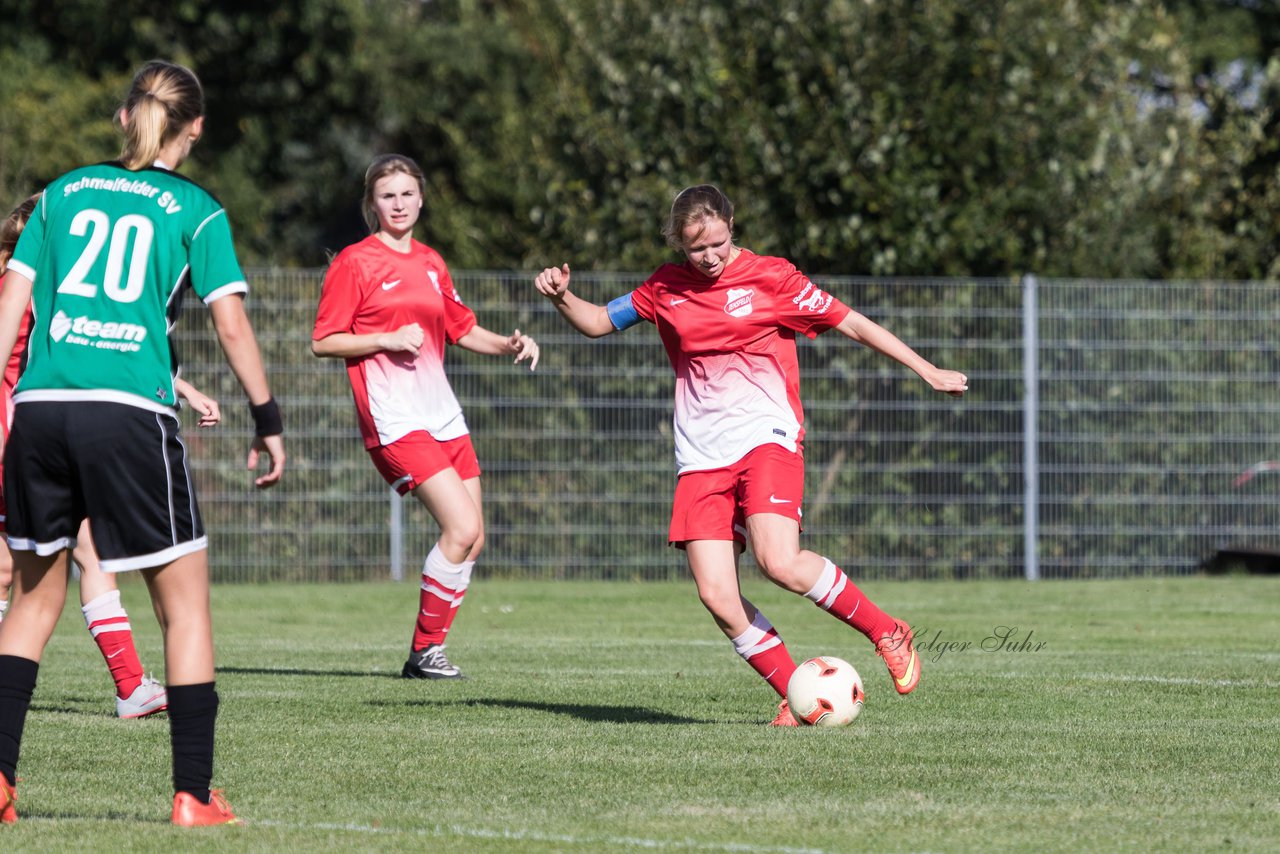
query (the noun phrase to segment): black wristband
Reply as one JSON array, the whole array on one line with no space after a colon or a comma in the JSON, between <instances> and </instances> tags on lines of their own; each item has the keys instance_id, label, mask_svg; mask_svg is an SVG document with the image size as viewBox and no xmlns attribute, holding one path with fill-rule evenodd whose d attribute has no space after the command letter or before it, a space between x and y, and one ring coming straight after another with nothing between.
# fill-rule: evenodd
<instances>
[{"instance_id":1,"label":"black wristband","mask_svg":"<svg viewBox=\"0 0 1280 854\"><path fill-rule=\"evenodd\" d=\"M255 434L260 437L279 435L283 433L282 419L279 407L275 399L271 398L266 403L255 405L251 403L249 407L255 426Z\"/></svg>"}]
</instances>

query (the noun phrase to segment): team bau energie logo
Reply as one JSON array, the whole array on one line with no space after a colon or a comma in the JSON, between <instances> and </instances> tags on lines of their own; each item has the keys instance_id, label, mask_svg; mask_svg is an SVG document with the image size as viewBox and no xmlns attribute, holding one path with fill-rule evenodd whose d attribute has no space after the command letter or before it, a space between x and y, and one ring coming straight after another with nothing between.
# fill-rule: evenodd
<instances>
[{"instance_id":1,"label":"team bau energie logo","mask_svg":"<svg viewBox=\"0 0 1280 854\"><path fill-rule=\"evenodd\" d=\"M50 337L56 342L124 352L138 352L141 348L140 343L148 336L145 327L136 324L117 322L104 322L84 316L72 318L60 310L52 319L50 326Z\"/></svg>"}]
</instances>

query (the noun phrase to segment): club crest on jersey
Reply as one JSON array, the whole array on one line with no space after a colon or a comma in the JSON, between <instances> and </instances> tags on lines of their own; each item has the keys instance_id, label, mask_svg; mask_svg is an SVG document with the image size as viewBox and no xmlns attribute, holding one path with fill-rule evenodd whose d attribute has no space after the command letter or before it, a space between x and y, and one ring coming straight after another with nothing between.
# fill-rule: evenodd
<instances>
[{"instance_id":1,"label":"club crest on jersey","mask_svg":"<svg viewBox=\"0 0 1280 854\"><path fill-rule=\"evenodd\" d=\"M729 315L740 318L750 315L753 309L752 300L754 293L754 289L743 289L729 288L727 294L727 302L724 310Z\"/></svg>"}]
</instances>

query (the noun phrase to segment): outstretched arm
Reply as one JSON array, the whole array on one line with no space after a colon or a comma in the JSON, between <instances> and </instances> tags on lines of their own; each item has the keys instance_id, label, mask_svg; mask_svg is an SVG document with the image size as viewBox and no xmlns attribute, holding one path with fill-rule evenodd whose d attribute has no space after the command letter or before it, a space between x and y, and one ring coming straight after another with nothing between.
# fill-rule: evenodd
<instances>
[{"instance_id":1,"label":"outstretched arm","mask_svg":"<svg viewBox=\"0 0 1280 854\"><path fill-rule=\"evenodd\" d=\"M914 371L935 390L959 397L968 389L968 378L961 372L939 369L922 357L888 330L856 311L850 311L841 323L835 327L837 331L879 353L895 360Z\"/></svg>"},{"instance_id":2,"label":"outstretched arm","mask_svg":"<svg viewBox=\"0 0 1280 854\"><path fill-rule=\"evenodd\" d=\"M529 367L531 371L536 369L540 354L539 347L532 337L522 333L517 329L509 336L500 335L477 325L456 341L457 345L471 351L485 355L515 355L514 363L527 359L530 361Z\"/></svg>"},{"instance_id":3,"label":"outstretched arm","mask_svg":"<svg viewBox=\"0 0 1280 854\"><path fill-rule=\"evenodd\" d=\"M560 268L547 268L535 278L535 285L540 293L549 299L564 318L576 329L584 335L593 338L601 337L616 331L609 317L607 308L579 298L569 291L570 269L567 263Z\"/></svg>"}]
</instances>

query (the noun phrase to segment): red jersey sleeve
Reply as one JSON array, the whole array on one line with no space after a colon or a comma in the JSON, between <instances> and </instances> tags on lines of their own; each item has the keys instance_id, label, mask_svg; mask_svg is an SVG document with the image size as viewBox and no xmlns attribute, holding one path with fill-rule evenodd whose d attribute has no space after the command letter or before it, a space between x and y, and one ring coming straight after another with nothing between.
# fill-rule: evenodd
<instances>
[{"instance_id":1,"label":"red jersey sleeve","mask_svg":"<svg viewBox=\"0 0 1280 854\"><path fill-rule=\"evenodd\" d=\"M842 322L851 309L829 293L818 288L802 273L789 262L779 259L779 267L773 282L775 290L774 298L779 324L812 338Z\"/></svg>"},{"instance_id":2,"label":"red jersey sleeve","mask_svg":"<svg viewBox=\"0 0 1280 854\"><path fill-rule=\"evenodd\" d=\"M477 320L473 311L463 303L453 283L447 268L441 261L442 276L440 283L444 306L446 338L450 344L456 344L457 340L464 336L476 326Z\"/></svg>"},{"instance_id":3,"label":"red jersey sleeve","mask_svg":"<svg viewBox=\"0 0 1280 854\"><path fill-rule=\"evenodd\" d=\"M654 279L651 277L631 292L631 302L634 309L641 318L652 323L656 323L656 303L654 295Z\"/></svg>"},{"instance_id":4,"label":"red jersey sleeve","mask_svg":"<svg viewBox=\"0 0 1280 854\"><path fill-rule=\"evenodd\" d=\"M350 253L342 252L334 261L326 272L312 336L313 340L320 340L332 334L351 331L360 305L367 278Z\"/></svg>"}]
</instances>

